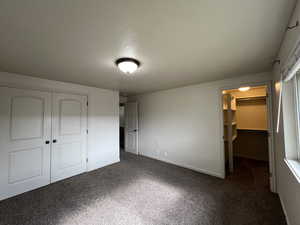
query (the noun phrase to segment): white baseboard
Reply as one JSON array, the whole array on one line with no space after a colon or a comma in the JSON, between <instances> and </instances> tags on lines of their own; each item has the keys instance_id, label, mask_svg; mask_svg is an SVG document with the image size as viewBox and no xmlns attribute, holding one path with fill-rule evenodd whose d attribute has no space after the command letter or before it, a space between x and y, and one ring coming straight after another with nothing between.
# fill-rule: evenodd
<instances>
[{"instance_id":1,"label":"white baseboard","mask_svg":"<svg viewBox=\"0 0 300 225\"><path fill-rule=\"evenodd\" d=\"M154 156L141 153L139 153L139 155L154 159L160 161L164 162L181 167L195 171L201 173L212 176L217 177L223 179L226 177L222 174L210 171L204 169L196 168L192 166L180 164L176 162L170 161L172 160L157 158L159 157L154 157Z\"/></svg>"},{"instance_id":2,"label":"white baseboard","mask_svg":"<svg viewBox=\"0 0 300 225\"><path fill-rule=\"evenodd\" d=\"M109 161L103 162L103 161L95 163L92 164L88 166L87 172L93 171L94 170L99 169L103 167L117 163L121 162L120 161L120 159L116 159L116 160Z\"/></svg>"},{"instance_id":3,"label":"white baseboard","mask_svg":"<svg viewBox=\"0 0 300 225\"><path fill-rule=\"evenodd\" d=\"M279 194L279 198L282 206L283 211L285 215L286 221L288 225L292 225L290 222L289 218L287 214L286 208Z\"/></svg>"}]
</instances>

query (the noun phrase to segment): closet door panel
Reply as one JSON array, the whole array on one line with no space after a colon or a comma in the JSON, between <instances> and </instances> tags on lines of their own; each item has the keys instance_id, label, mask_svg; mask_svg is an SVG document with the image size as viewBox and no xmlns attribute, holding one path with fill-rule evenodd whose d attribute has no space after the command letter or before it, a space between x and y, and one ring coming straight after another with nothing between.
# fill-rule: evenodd
<instances>
[{"instance_id":1,"label":"closet door panel","mask_svg":"<svg viewBox=\"0 0 300 225\"><path fill-rule=\"evenodd\" d=\"M82 173L86 171L86 161L87 153L86 155L87 123L87 97L83 96L66 94L53 94L53 107L52 130L53 139L52 148L51 182L53 182Z\"/></svg>"},{"instance_id":2,"label":"closet door panel","mask_svg":"<svg viewBox=\"0 0 300 225\"><path fill-rule=\"evenodd\" d=\"M11 88L4 87L0 87L0 128L1 126L0 135L0 199L6 198L46 185L50 183L50 145L45 142L51 138L51 94L46 92L35 91Z\"/></svg>"}]
</instances>

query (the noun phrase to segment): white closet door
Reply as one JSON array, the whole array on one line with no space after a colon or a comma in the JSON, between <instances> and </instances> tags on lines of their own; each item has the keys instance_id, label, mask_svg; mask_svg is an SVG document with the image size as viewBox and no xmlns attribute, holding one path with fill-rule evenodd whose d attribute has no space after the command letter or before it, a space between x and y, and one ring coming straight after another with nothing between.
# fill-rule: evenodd
<instances>
[{"instance_id":1,"label":"white closet door","mask_svg":"<svg viewBox=\"0 0 300 225\"><path fill-rule=\"evenodd\" d=\"M126 117L125 124L125 138L126 136L125 145L125 150L126 152L130 152L134 154L138 154L138 103L136 102L130 102L125 104L125 119Z\"/></svg>"},{"instance_id":2,"label":"white closet door","mask_svg":"<svg viewBox=\"0 0 300 225\"><path fill-rule=\"evenodd\" d=\"M53 94L53 100L52 107L53 105L52 122L52 133L51 178L51 182L54 182L63 179L85 172L86 170L87 146L86 148L87 140L87 97L83 96L66 94Z\"/></svg>"},{"instance_id":3,"label":"white closet door","mask_svg":"<svg viewBox=\"0 0 300 225\"><path fill-rule=\"evenodd\" d=\"M51 126L51 94L46 92L26 90L12 88L0 87L0 164L0 200L6 198L46 185L50 183L50 148Z\"/></svg>"}]
</instances>

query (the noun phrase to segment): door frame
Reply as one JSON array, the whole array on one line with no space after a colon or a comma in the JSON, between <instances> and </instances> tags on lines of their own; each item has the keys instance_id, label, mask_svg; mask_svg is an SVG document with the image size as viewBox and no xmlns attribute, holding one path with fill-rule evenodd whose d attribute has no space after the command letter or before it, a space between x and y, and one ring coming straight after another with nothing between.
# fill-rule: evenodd
<instances>
[{"instance_id":1,"label":"door frame","mask_svg":"<svg viewBox=\"0 0 300 225\"><path fill-rule=\"evenodd\" d=\"M127 103L136 103L137 105L137 116L136 121L138 129L137 128L136 135L136 153L134 154L138 155L140 154L139 151L139 109L138 111L139 107L139 103L137 101L133 101L131 102L127 102L124 104L124 108L125 114L124 112L125 119L125 123L124 140L124 151L127 152L129 151L126 151L126 145L127 147L126 142L128 133L127 128L127 112L126 107L127 109Z\"/></svg>"},{"instance_id":2,"label":"door frame","mask_svg":"<svg viewBox=\"0 0 300 225\"><path fill-rule=\"evenodd\" d=\"M123 140L123 149L125 152L126 142L126 123L125 125L126 121L126 111L125 106L126 102L122 103L119 103L119 130L121 126L120 123L120 108L123 107L124 107L124 116L123 114L124 118L123 118L124 120L124 132L123 137L124 135L122 142ZM121 150L120 137L119 138L119 153ZM120 136L120 132L119 131L119 136Z\"/></svg>"},{"instance_id":3,"label":"door frame","mask_svg":"<svg viewBox=\"0 0 300 225\"><path fill-rule=\"evenodd\" d=\"M275 193L277 192L277 181L276 183L277 178L275 161L274 142L274 132L273 109L273 85L272 81L266 81L264 82L253 82L239 83L232 85L226 86L219 88L219 109L221 137L221 157L222 165L224 172L224 179L225 177L225 165L226 161L225 158L225 148L223 136L224 136L224 131L223 126L224 122L223 113L223 97L222 99L223 93L221 93L225 90L237 89L242 86L253 86L251 87L260 86L267 86L267 98L266 105L267 109L268 131L269 138L268 139L268 148L269 162L270 184L270 190Z\"/></svg>"}]
</instances>

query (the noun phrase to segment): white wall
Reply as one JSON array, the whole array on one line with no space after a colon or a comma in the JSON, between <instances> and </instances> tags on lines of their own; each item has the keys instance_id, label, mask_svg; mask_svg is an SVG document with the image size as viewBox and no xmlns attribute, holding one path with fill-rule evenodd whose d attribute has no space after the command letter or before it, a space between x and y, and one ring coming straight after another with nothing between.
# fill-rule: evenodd
<instances>
[{"instance_id":1,"label":"white wall","mask_svg":"<svg viewBox=\"0 0 300 225\"><path fill-rule=\"evenodd\" d=\"M285 155L285 151L283 118L281 113L280 124L280 131L275 137L276 164L277 174L277 189L289 222L289 225L300 225L300 215L299 211L300 207L300 185L284 161ZM274 79L275 83L279 81L280 77L280 69L283 65L293 47L295 46L296 42L300 37L300 31L299 26L298 28L288 31L287 32L282 46L278 57L281 61L281 65L276 64L274 68ZM292 19L291 17L290 25L293 25L299 19L300 9L300 3L298 2L294 13ZM278 102L278 98L279 94L278 89L275 88L276 92L275 104L274 111L274 115L277 115ZM276 121L276 116L274 118Z\"/></svg>"},{"instance_id":2,"label":"white wall","mask_svg":"<svg viewBox=\"0 0 300 225\"><path fill-rule=\"evenodd\" d=\"M96 169L119 161L119 93L116 91L107 90L85 86L62 82L54 81L26 76L3 72L0 72L0 86L7 86L12 87L25 88L55 92L60 92L87 95L89 103L88 108L88 126L89 130L88 139L88 156L89 160L88 165L88 170Z\"/></svg>"},{"instance_id":3,"label":"white wall","mask_svg":"<svg viewBox=\"0 0 300 225\"><path fill-rule=\"evenodd\" d=\"M224 154L222 137L223 133L221 90L222 87L226 87L231 88L235 85L240 86L244 84L271 80L271 73L262 73L254 75L244 76L237 78L189 86L132 97L128 100L139 102L139 153L146 156L169 162L215 176L224 177Z\"/></svg>"}]
</instances>

